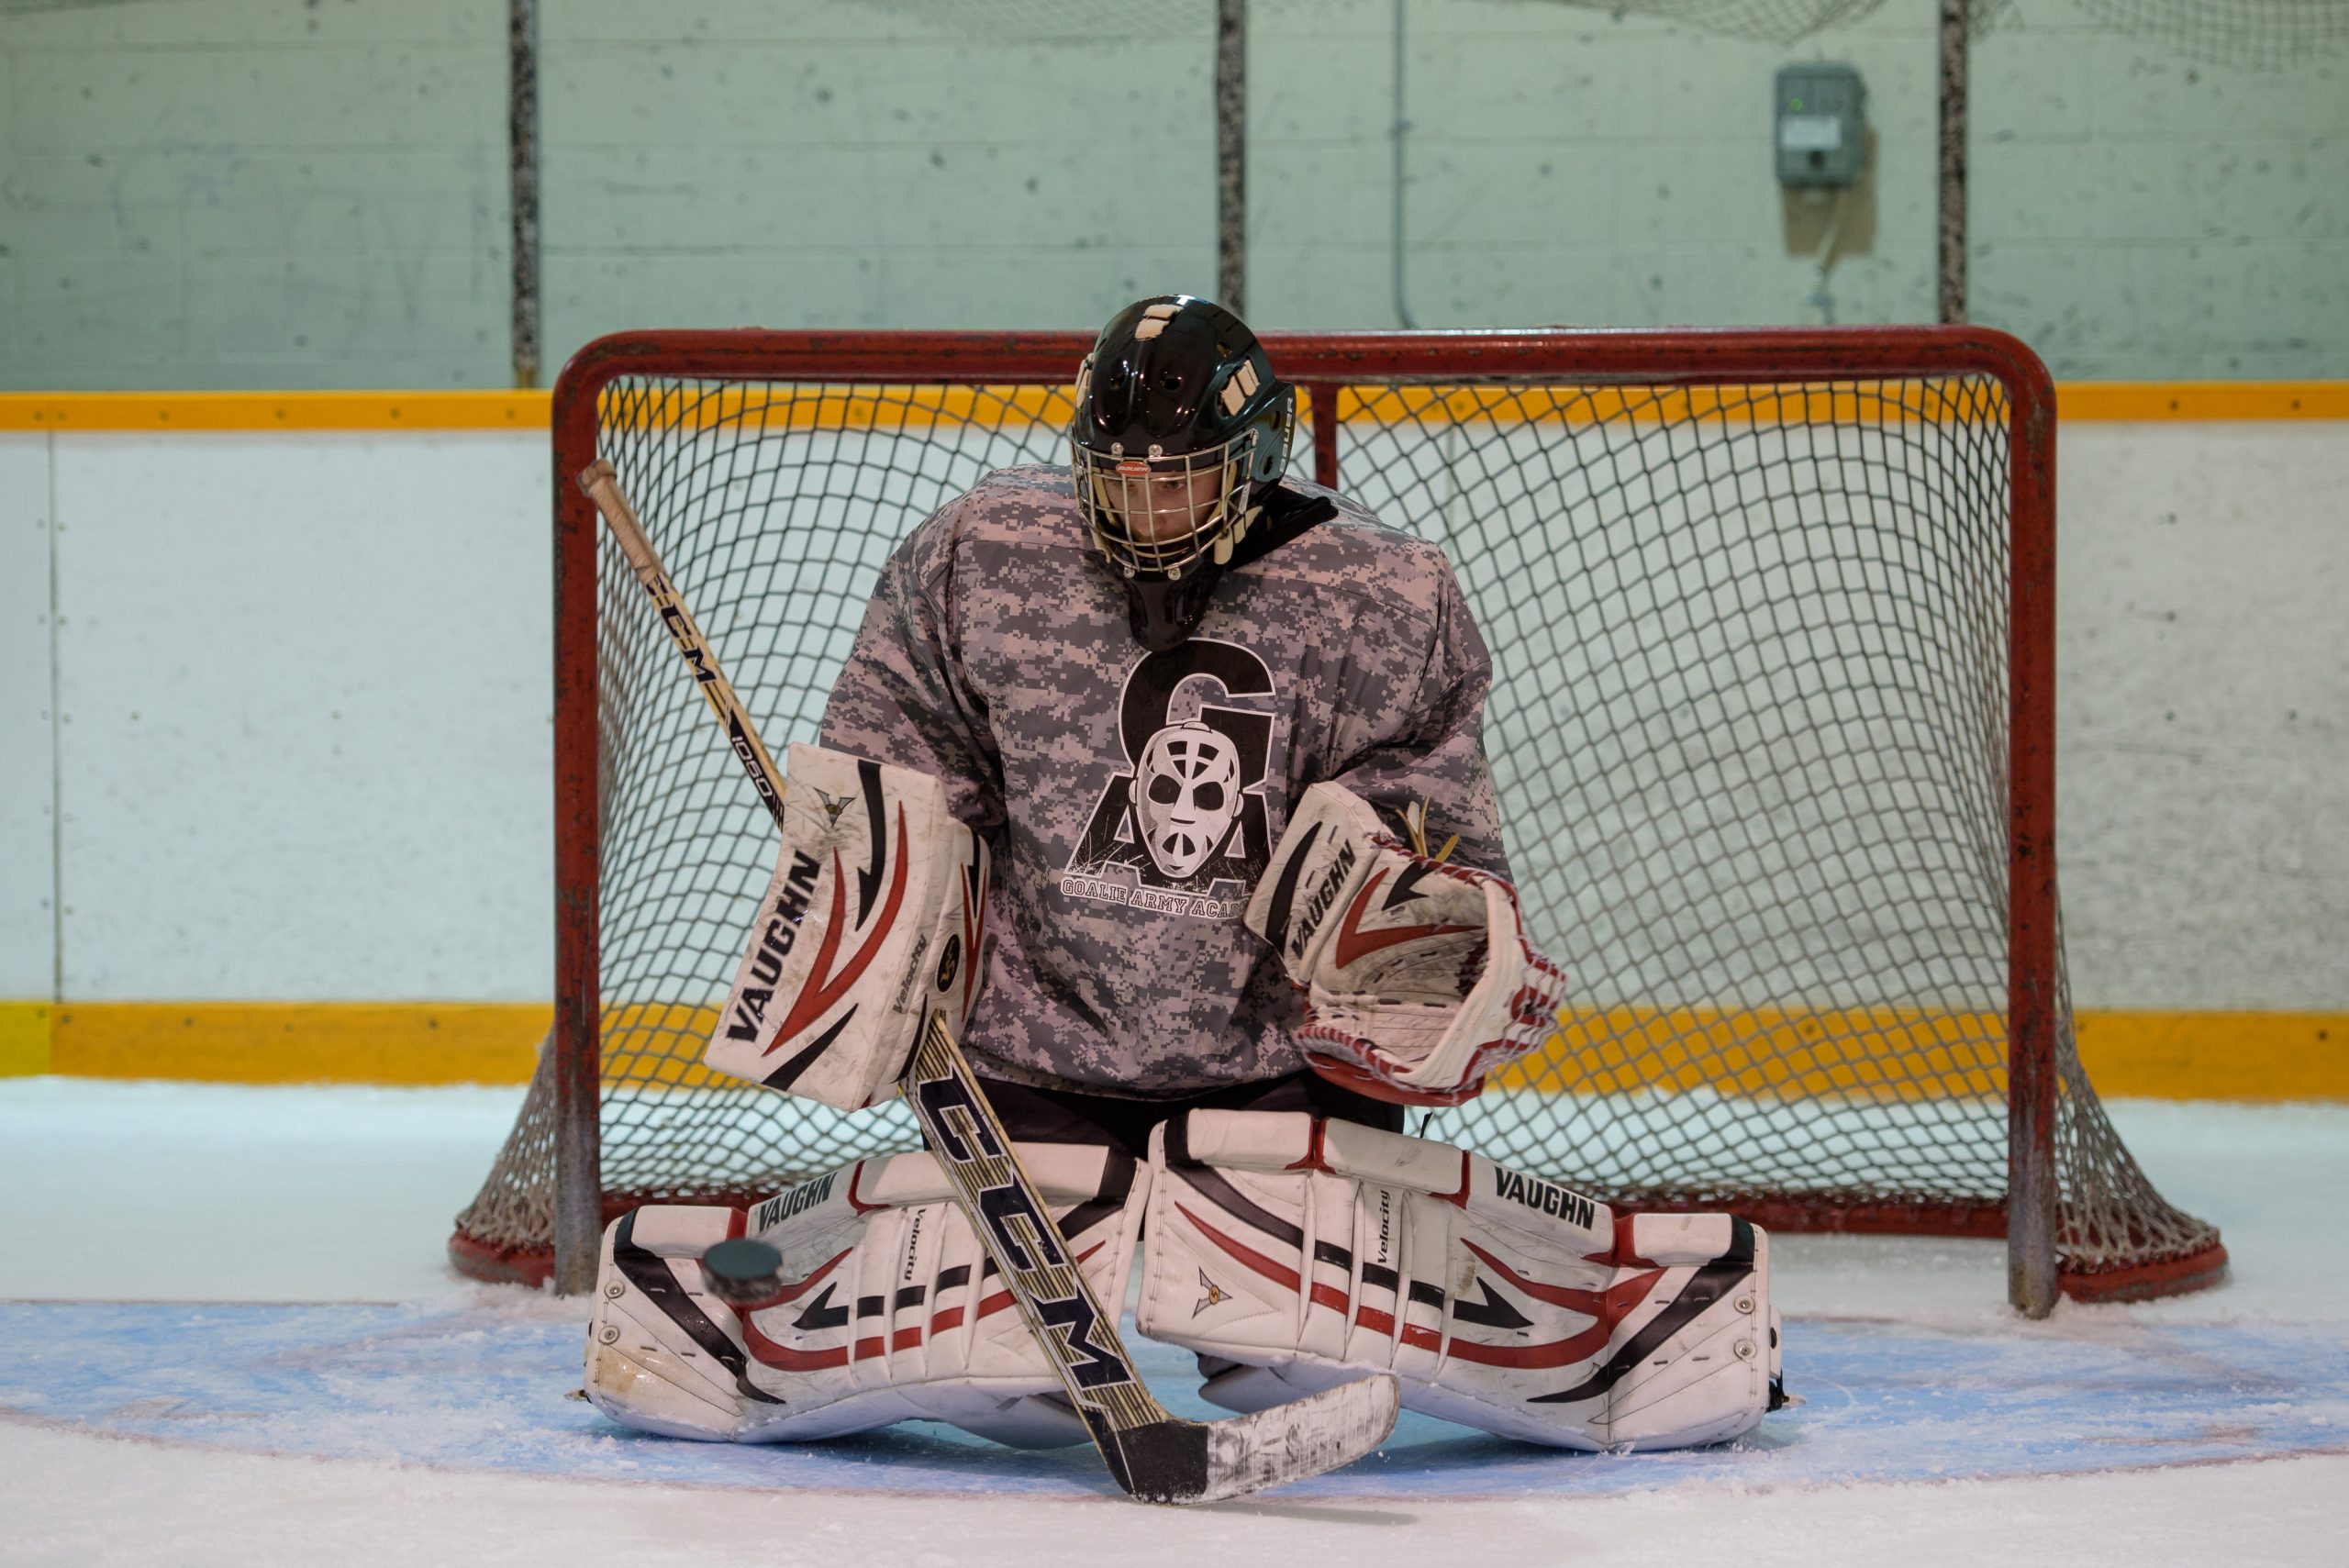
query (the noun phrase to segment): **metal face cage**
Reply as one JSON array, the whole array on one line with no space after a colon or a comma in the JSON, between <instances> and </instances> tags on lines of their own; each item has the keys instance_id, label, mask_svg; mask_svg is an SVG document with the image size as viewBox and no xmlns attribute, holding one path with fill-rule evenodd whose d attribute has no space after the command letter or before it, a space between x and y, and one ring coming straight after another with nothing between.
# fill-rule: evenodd
<instances>
[{"instance_id":1,"label":"metal face cage","mask_svg":"<svg viewBox=\"0 0 2349 1568\"><path fill-rule=\"evenodd\" d=\"M1071 435L1071 467L1074 492L1090 523L1094 545L1124 577L1149 575L1177 581L1211 552L1219 562L1226 561L1253 516L1247 505L1265 426L1252 427L1228 441L1196 452L1167 454L1155 443L1141 454L1128 453L1122 443L1113 442L1104 452ZM1195 502L1192 494L1197 480L1210 475L1217 481L1210 499ZM1162 533L1155 525L1136 526L1135 518L1181 518L1181 527Z\"/></svg>"}]
</instances>

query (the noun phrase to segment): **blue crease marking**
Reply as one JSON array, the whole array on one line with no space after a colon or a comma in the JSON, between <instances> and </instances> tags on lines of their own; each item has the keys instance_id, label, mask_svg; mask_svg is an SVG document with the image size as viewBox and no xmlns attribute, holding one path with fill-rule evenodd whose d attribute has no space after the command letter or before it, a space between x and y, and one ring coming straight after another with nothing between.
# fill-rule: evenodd
<instances>
[{"instance_id":1,"label":"blue crease marking","mask_svg":"<svg viewBox=\"0 0 2349 1568\"><path fill-rule=\"evenodd\" d=\"M1019 1452L928 1421L826 1443L740 1446L678 1441L628 1432L566 1394L579 1385L584 1324L421 1307L0 1303L0 1414L96 1433L231 1451L569 1478L927 1496L970 1490L1079 1497L1114 1490L1089 1448ZM1342 1499L1617 1495L1698 1483L1761 1488L2072 1474L2349 1450L2349 1329L2329 1325L2176 1326L2100 1318L2064 1336L1994 1324L1966 1331L1876 1322L1794 1320L1787 1329L1789 1385L1807 1403L1774 1415L1742 1444L1689 1452L1623 1456L1544 1451L1407 1412L1386 1448L1346 1470L1284 1489L1284 1497ZM1144 1373L1174 1413L1210 1419L1186 1352L1135 1340Z\"/></svg>"}]
</instances>

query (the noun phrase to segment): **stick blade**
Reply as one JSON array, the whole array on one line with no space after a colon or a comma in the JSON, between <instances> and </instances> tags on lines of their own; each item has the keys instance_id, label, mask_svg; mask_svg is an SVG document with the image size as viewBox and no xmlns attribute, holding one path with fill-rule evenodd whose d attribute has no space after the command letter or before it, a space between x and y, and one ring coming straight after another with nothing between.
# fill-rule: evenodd
<instances>
[{"instance_id":1,"label":"stick blade","mask_svg":"<svg viewBox=\"0 0 2349 1568\"><path fill-rule=\"evenodd\" d=\"M1141 1501L1189 1505L1223 1500L1317 1475L1348 1463L1376 1449L1391 1432L1399 1408L1399 1387L1392 1374L1381 1373L1255 1413L1204 1423L1169 1418L1117 1433L1103 1445L1119 1485Z\"/></svg>"}]
</instances>

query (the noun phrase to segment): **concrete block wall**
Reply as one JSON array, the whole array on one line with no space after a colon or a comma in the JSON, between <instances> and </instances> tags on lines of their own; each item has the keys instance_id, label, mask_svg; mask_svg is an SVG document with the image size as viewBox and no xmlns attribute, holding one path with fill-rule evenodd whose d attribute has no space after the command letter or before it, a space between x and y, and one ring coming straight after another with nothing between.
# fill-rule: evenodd
<instances>
[{"instance_id":1,"label":"concrete block wall","mask_svg":"<svg viewBox=\"0 0 2349 1568\"><path fill-rule=\"evenodd\" d=\"M6 68L6 161L0 174L0 284L6 290L0 363L8 387L501 384L508 379L505 7L484 0L404 0L398 5L292 0L135 0L130 4L0 15L0 67Z\"/></svg>"},{"instance_id":2,"label":"concrete block wall","mask_svg":"<svg viewBox=\"0 0 2349 1568\"><path fill-rule=\"evenodd\" d=\"M1975 56L1972 237L1974 315L2025 337L2064 374L2169 379L2349 374L2349 49L2315 50L2283 70L2257 71L2200 61L2162 44L2108 31L2087 12L2048 0L2020 0L2021 25L1983 41Z\"/></svg>"},{"instance_id":3,"label":"concrete block wall","mask_svg":"<svg viewBox=\"0 0 2349 1568\"><path fill-rule=\"evenodd\" d=\"M881 0L715 0L662 7L575 0L541 10L545 362L604 330L647 325L996 327L1092 325L1139 292L1212 287L1211 5L936 9ZM135 0L0 17L6 142L0 196L0 386L500 386L508 379L505 8L495 0ZM1406 292L1422 324L1793 322L1815 319L1817 215L1790 210L1769 172L1769 81L1790 58L1849 60L1869 83L1876 172L1845 214L1847 250L1829 282L1838 320L1925 320L1933 313L1934 17L1924 0L1900 0L1790 48L1715 37L1658 19L1520 0L1406 0ZM2021 0L1974 54L1974 315L2032 340L2061 376L2137 379L2337 376L2349 361L2349 58L2316 51L2269 72L2205 62L2101 27L2072 0ZM1392 326L1393 0L1256 6L1251 31L1251 314L1264 326ZM1134 12L1149 25L1079 25Z\"/></svg>"}]
</instances>

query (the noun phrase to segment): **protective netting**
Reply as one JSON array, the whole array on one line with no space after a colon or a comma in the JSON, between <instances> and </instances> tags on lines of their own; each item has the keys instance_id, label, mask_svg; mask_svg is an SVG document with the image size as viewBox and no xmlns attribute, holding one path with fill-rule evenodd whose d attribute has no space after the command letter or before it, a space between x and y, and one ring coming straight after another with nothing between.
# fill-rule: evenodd
<instances>
[{"instance_id":1,"label":"protective netting","mask_svg":"<svg viewBox=\"0 0 2349 1568\"><path fill-rule=\"evenodd\" d=\"M2107 28L2153 43L2188 60L2268 72L2307 68L2312 61L2339 57L2349 39L2349 0L2077 0L2087 12Z\"/></svg>"},{"instance_id":2,"label":"protective netting","mask_svg":"<svg viewBox=\"0 0 2349 1568\"><path fill-rule=\"evenodd\" d=\"M2302 67L2312 56L2335 57L2349 38L2349 0L2070 0L2102 27L2190 60L2264 72ZM1128 38L1206 37L1213 31L1216 0L972 0L942 7L930 0L857 0L858 6L928 28L973 39L1064 39L1098 45ZM1650 16L1705 34L1787 45L1862 23L1885 8L1886 0L1484 0L1478 10L1569 8L1621 17ZM2063 25L2070 6L2042 0L1971 0L1966 20L1975 37ZM1364 0L1285 0L1281 19L1294 27L1298 12L1325 21L1333 35L1384 24L1385 5ZM1442 28L1447 6L1407 0L1413 28ZM1938 14L1939 0L1909 0L1909 15L1925 26Z\"/></svg>"},{"instance_id":3,"label":"protective netting","mask_svg":"<svg viewBox=\"0 0 2349 1568\"><path fill-rule=\"evenodd\" d=\"M1437 1115L1426 1131L1620 1204L1731 1207L1774 1223L1998 1233L2007 1183L2009 462L2003 391L1992 380L1959 378L1755 387L1360 385L1339 395L1339 482L1382 517L1444 545L1496 658L1486 733L1529 928L1572 980L1559 1035L1478 1100ZM813 735L880 563L914 523L997 465L1061 460L1066 390L620 380L603 395L600 444L772 749ZM902 1106L847 1115L713 1079L696 1062L774 859L773 830L610 540L600 561L602 1158L607 1203L765 1192L861 1155L916 1143ZM2162 1202L2119 1141L2077 1064L2065 1003L2057 1077L2062 1269L2074 1276L2192 1256L2216 1245L2215 1231ZM507 1149L458 1229L460 1259L544 1267L553 1182L551 1051Z\"/></svg>"}]
</instances>

